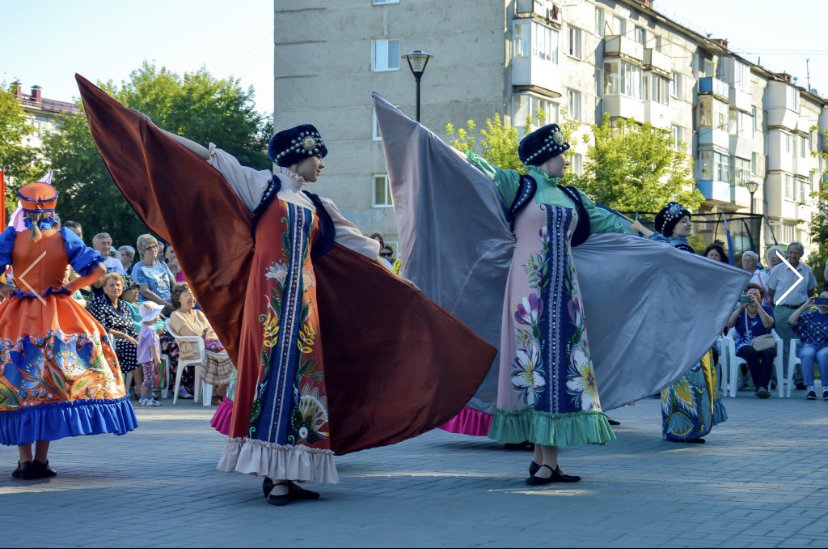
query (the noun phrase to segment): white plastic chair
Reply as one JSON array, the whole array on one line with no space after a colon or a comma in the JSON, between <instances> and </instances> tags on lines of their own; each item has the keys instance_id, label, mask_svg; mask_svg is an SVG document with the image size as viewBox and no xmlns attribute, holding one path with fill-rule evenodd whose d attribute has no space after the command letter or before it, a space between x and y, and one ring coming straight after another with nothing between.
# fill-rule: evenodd
<instances>
[{"instance_id":1,"label":"white plastic chair","mask_svg":"<svg viewBox=\"0 0 828 549\"><path fill-rule=\"evenodd\" d=\"M195 377L194 396L195 402L198 402L202 391L202 381L199 368L206 361L206 352L203 339L199 336L184 336L176 334L170 326L170 321L168 318L164 323L169 334L173 336L177 343L184 342L197 343L199 354L198 358L192 359L182 359L179 355L179 358L173 397L173 404L175 405L177 400L184 368L191 365L195 366ZM209 384L204 383L203 405L207 406L211 405L212 388Z\"/></svg>"},{"instance_id":2,"label":"white plastic chair","mask_svg":"<svg viewBox=\"0 0 828 549\"><path fill-rule=\"evenodd\" d=\"M787 397L791 397L792 390L794 385L793 381L796 364L801 366L801 359L798 355L799 348L801 341L797 338L792 338L790 342L788 366L788 371L786 381L787 384L785 393Z\"/></svg>"},{"instance_id":3,"label":"white plastic chair","mask_svg":"<svg viewBox=\"0 0 828 549\"><path fill-rule=\"evenodd\" d=\"M735 341L736 333L735 328L731 328L727 335L729 360L729 396L735 398L738 388L738 380L740 365L747 365L746 360L736 355ZM777 383L777 389L779 398L785 398L784 381L784 359L783 350L784 342L773 328L770 332L776 343L776 355L774 359L774 366Z\"/></svg>"},{"instance_id":4,"label":"white plastic chair","mask_svg":"<svg viewBox=\"0 0 828 549\"><path fill-rule=\"evenodd\" d=\"M719 357L716 365L720 388L720 394L727 395L729 375L729 356L728 337L721 335L716 340L719 351Z\"/></svg>"}]
</instances>

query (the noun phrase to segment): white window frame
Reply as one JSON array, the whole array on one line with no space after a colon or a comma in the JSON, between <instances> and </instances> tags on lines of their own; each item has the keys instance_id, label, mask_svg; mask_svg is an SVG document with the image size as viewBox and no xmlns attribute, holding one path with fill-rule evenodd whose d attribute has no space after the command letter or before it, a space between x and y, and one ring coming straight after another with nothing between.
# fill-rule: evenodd
<instances>
[{"instance_id":1,"label":"white window frame","mask_svg":"<svg viewBox=\"0 0 828 549\"><path fill-rule=\"evenodd\" d=\"M784 199L790 201L795 201L795 195L794 178L792 174L787 174L783 174L784 179L783 183L783 187Z\"/></svg>"},{"instance_id":2,"label":"white window frame","mask_svg":"<svg viewBox=\"0 0 828 549\"><path fill-rule=\"evenodd\" d=\"M543 124L559 123L559 105L548 98L531 93L521 93L512 95L512 126L516 128L520 136L525 135L526 131L525 123L528 115L530 120L534 121L535 113L542 109L545 115Z\"/></svg>"},{"instance_id":3,"label":"white window frame","mask_svg":"<svg viewBox=\"0 0 828 549\"><path fill-rule=\"evenodd\" d=\"M682 144L685 143L684 134L684 128L680 126L676 125L672 125L672 138L673 140L672 147L674 151L678 151L682 149Z\"/></svg>"},{"instance_id":4,"label":"white window frame","mask_svg":"<svg viewBox=\"0 0 828 549\"><path fill-rule=\"evenodd\" d=\"M645 28L640 26L636 25L634 29L634 41L640 44L645 45L647 41L647 32Z\"/></svg>"},{"instance_id":5,"label":"white window frame","mask_svg":"<svg viewBox=\"0 0 828 549\"><path fill-rule=\"evenodd\" d=\"M799 148L800 158L807 158L808 150L807 142L807 138L803 136L799 136Z\"/></svg>"},{"instance_id":6,"label":"white window frame","mask_svg":"<svg viewBox=\"0 0 828 549\"><path fill-rule=\"evenodd\" d=\"M516 20L513 27L512 50L512 58L525 58L530 56L532 51L532 37L531 20Z\"/></svg>"},{"instance_id":7,"label":"white window frame","mask_svg":"<svg viewBox=\"0 0 828 549\"><path fill-rule=\"evenodd\" d=\"M372 0L372 5L380 5L395 4L399 4L401 0Z\"/></svg>"},{"instance_id":8,"label":"white window frame","mask_svg":"<svg viewBox=\"0 0 828 549\"><path fill-rule=\"evenodd\" d=\"M753 120L753 130L754 132L758 131L758 110L756 106L757 105L752 105L751 108L751 113Z\"/></svg>"},{"instance_id":9,"label":"white window frame","mask_svg":"<svg viewBox=\"0 0 828 549\"><path fill-rule=\"evenodd\" d=\"M684 76L682 73L674 72L672 76L671 87L671 96L684 101L685 94L684 93Z\"/></svg>"},{"instance_id":10,"label":"white window frame","mask_svg":"<svg viewBox=\"0 0 828 549\"><path fill-rule=\"evenodd\" d=\"M611 21L611 26L612 34L621 36L625 35L626 31L626 20L616 15L613 15Z\"/></svg>"},{"instance_id":11,"label":"white window frame","mask_svg":"<svg viewBox=\"0 0 828 549\"><path fill-rule=\"evenodd\" d=\"M580 60L583 58L583 33L581 28L570 25L568 29L568 34L567 55Z\"/></svg>"},{"instance_id":12,"label":"white window frame","mask_svg":"<svg viewBox=\"0 0 828 549\"><path fill-rule=\"evenodd\" d=\"M375 208L388 208L393 207L393 199L390 187L390 179L388 173L382 174L372 174L372 206ZM385 183L383 192L385 196L379 197L377 191L377 183L380 178L384 178Z\"/></svg>"},{"instance_id":13,"label":"white window frame","mask_svg":"<svg viewBox=\"0 0 828 549\"><path fill-rule=\"evenodd\" d=\"M638 99L642 99L643 79L643 72L641 67L620 59L613 59L604 61L604 95L623 95ZM618 89L613 92L610 88L614 77L617 81L617 85ZM614 71L612 67L617 67L619 71Z\"/></svg>"},{"instance_id":14,"label":"white window frame","mask_svg":"<svg viewBox=\"0 0 828 549\"><path fill-rule=\"evenodd\" d=\"M793 151L792 139L792 135L786 132L782 132L785 151L787 154L791 154Z\"/></svg>"},{"instance_id":15,"label":"white window frame","mask_svg":"<svg viewBox=\"0 0 828 549\"><path fill-rule=\"evenodd\" d=\"M400 48L400 40L391 38L384 38L380 39L372 39L372 72L387 72L400 70L401 62L401 57L399 56ZM383 44L385 48L385 54L387 66L381 66L378 62L378 45ZM397 56L392 56L390 45L396 41ZM397 65L396 68L390 64L396 61Z\"/></svg>"},{"instance_id":16,"label":"white window frame","mask_svg":"<svg viewBox=\"0 0 828 549\"><path fill-rule=\"evenodd\" d=\"M577 153L573 153L571 157L572 171L579 176L583 175L583 155Z\"/></svg>"},{"instance_id":17,"label":"white window frame","mask_svg":"<svg viewBox=\"0 0 828 549\"><path fill-rule=\"evenodd\" d=\"M569 88L567 91L567 108L568 110L567 114L570 119L578 121L583 121L582 114L582 96L581 91Z\"/></svg>"},{"instance_id":18,"label":"white window frame","mask_svg":"<svg viewBox=\"0 0 828 549\"><path fill-rule=\"evenodd\" d=\"M595 34L602 38L606 35L605 34L606 23L605 10L596 6L595 9Z\"/></svg>"}]
</instances>

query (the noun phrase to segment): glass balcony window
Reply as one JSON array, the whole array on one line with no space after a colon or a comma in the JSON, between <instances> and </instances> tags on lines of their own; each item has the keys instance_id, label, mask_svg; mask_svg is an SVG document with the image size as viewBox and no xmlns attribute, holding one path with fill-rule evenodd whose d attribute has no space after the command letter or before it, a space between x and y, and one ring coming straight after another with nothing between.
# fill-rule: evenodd
<instances>
[{"instance_id":1,"label":"glass balcony window","mask_svg":"<svg viewBox=\"0 0 828 549\"><path fill-rule=\"evenodd\" d=\"M643 73L641 67L632 64L622 60L612 60L604 63L604 93L607 95L625 95L639 99L642 99L642 83Z\"/></svg>"}]
</instances>

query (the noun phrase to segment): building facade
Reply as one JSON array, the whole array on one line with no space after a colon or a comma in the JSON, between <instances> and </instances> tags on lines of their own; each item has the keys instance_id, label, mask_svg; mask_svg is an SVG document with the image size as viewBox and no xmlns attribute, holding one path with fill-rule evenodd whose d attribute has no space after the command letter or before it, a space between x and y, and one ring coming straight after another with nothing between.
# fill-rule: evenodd
<instances>
[{"instance_id":1,"label":"building facade","mask_svg":"<svg viewBox=\"0 0 828 549\"><path fill-rule=\"evenodd\" d=\"M393 244L397 236L380 137L372 110L371 91L376 91L414 117L415 81L401 54L420 49L435 55L422 78L422 123L445 138L445 124L463 125L469 118L481 122L498 112L520 130L542 108L547 122L558 122L565 116L583 123L584 132L604 115L646 122L672 132L675 147L683 147L694 161L696 185L706 198L704 211L759 213L767 217L764 241L807 241L812 210L810 194L820 182L826 165L818 153L827 149L820 131L828 129L828 107L826 100L793 84L789 75L772 73L732 53L726 40L708 39L658 13L651 1L627 0L452 0L338 0L335 4L318 0L275 0L275 120L278 129L309 121L317 125L329 146L325 177L316 190L333 198L345 213L367 232L382 231ZM573 139L572 170L583 171L587 146ZM757 184L752 195L749 183Z\"/></svg>"}]
</instances>

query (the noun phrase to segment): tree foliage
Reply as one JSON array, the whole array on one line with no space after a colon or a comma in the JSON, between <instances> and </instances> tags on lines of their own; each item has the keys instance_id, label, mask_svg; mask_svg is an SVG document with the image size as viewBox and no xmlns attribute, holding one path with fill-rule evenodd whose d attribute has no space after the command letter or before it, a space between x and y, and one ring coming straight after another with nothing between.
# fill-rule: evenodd
<instances>
[{"instance_id":1,"label":"tree foliage","mask_svg":"<svg viewBox=\"0 0 828 549\"><path fill-rule=\"evenodd\" d=\"M24 145L25 140L36 132L35 127L27 122L27 115L12 92L0 87L0 168L4 169L5 175L18 186L37 179L42 176L43 169L36 149ZM12 189L8 188L10 197Z\"/></svg>"},{"instance_id":2,"label":"tree foliage","mask_svg":"<svg viewBox=\"0 0 828 549\"><path fill-rule=\"evenodd\" d=\"M704 196L695 188L691 162L683 150L673 150L671 132L654 127L648 123L641 125L632 120L620 119L611 122L609 116L605 115L601 123L592 126L593 141L590 146L583 176L577 179L580 187L598 201L620 211L635 212L655 212L671 201L679 202L692 211L698 208L704 200Z\"/></svg>"},{"instance_id":3,"label":"tree foliage","mask_svg":"<svg viewBox=\"0 0 828 549\"><path fill-rule=\"evenodd\" d=\"M694 186L691 163L684 152L673 150L671 133L648 124L640 125L632 120L619 120L612 123L606 115L601 124L591 126L592 136L580 133L584 125L567 117L564 108L561 129L570 143L580 138L590 145L582 176L569 170L562 183L579 187L601 203L620 211L658 211L670 200L678 201L691 210L698 208L705 198ZM463 151L475 151L496 166L526 172L518 157L517 150L520 139L517 129L506 125L499 113L485 120L485 127L476 133L477 124L470 119L462 129L448 123L445 128L452 146ZM539 126L546 116L541 111L535 118L526 121L527 133Z\"/></svg>"},{"instance_id":4,"label":"tree foliage","mask_svg":"<svg viewBox=\"0 0 828 549\"><path fill-rule=\"evenodd\" d=\"M828 186L823 182L828 181L828 168L821 175L820 188L810 195L817 209L810 225L810 234L811 248L808 255L808 264L813 268L815 276L823 284L827 284L828 280L823 280L824 274L823 268L828 260ZM828 161L828 154L821 152L813 152L812 156ZM828 139L828 130L822 131L824 139Z\"/></svg>"},{"instance_id":5,"label":"tree foliage","mask_svg":"<svg viewBox=\"0 0 828 549\"><path fill-rule=\"evenodd\" d=\"M252 88L242 89L237 78L215 79L204 69L181 76L145 62L138 70L132 72L129 80L118 87L111 82L100 84L104 90L126 106L144 113L158 126L206 145L213 142L238 158L242 164L261 169L269 168L271 164L266 152L272 126L270 117L255 112ZM75 116L67 115L60 118L58 131L44 139L43 153L54 171L54 183L62 193L59 208L62 219L72 219L81 223L89 235L103 230L111 234L116 244L134 243L135 237L148 230L127 204L109 175L93 141L85 115Z\"/></svg>"}]
</instances>

